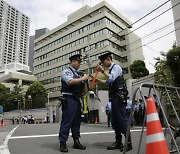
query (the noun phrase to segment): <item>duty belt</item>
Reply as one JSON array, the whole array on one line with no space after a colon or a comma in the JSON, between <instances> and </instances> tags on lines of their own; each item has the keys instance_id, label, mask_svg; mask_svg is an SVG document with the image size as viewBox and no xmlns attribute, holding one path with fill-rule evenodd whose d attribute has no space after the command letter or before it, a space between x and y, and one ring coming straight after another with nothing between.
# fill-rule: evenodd
<instances>
[{"instance_id":1,"label":"duty belt","mask_svg":"<svg viewBox=\"0 0 180 154\"><path fill-rule=\"evenodd\" d=\"M63 94L63 97L66 98L70 98L79 99L80 97L75 96L75 95Z\"/></svg>"}]
</instances>

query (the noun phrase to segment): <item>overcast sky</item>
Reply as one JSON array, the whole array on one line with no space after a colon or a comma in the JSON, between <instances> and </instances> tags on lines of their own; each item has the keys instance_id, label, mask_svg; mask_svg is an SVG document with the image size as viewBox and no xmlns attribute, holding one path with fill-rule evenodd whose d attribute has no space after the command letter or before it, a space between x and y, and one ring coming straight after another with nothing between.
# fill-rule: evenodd
<instances>
[{"instance_id":1,"label":"overcast sky","mask_svg":"<svg viewBox=\"0 0 180 154\"><path fill-rule=\"evenodd\" d=\"M52 29L58 26L66 21L68 15L79 9L86 4L93 6L97 4L103 0L44 0L3 0L20 11L27 15L30 19L30 35L34 35L35 29L43 28L46 27ZM133 23L134 22L168 0L105 0ZM151 73L155 71L153 66L155 63L154 57L159 57L161 51L167 52L172 46L176 39L175 34L174 32L158 40L143 47L143 51L145 58L146 66ZM159 29L160 28L169 24L173 22L173 17L172 10L165 13L148 24L139 29L134 32L142 38L144 36ZM135 29L156 16L163 12L171 7L171 2L168 3L147 17L136 24L133 25L133 29ZM166 34L174 30L174 26L173 24L160 32L145 39L142 39L142 44L144 45L156 39L161 36Z\"/></svg>"}]
</instances>

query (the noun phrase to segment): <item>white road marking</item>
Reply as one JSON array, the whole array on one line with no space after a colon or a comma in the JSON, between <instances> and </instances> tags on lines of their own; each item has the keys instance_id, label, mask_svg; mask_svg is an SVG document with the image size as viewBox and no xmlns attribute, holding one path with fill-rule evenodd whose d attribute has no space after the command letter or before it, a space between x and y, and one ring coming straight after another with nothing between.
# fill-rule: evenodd
<instances>
[{"instance_id":1,"label":"white road marking","mask_svg":"<svg viewBox=\"0 0 180 154\"><path fill-rule=\"evenodd\" d=\"M9 134L7 135L5 139L0 146L0 154L10 154L10 152L8 148L8 140L9 140L11 136L18 127L20 125L17 126L11 130Z\"/></svg>"},{"instance_id":2,"label":"white road marking","mask_svg":"<svg viewBox=\"0 0 180 154\"><path fill-rule=\"evenodd\" d=\"M47 135L39 135L25 136L15 136L8 138L11 139L20 139L31 138L35 138L50 137L56 137L60 134L51 134ZM85 132L81 133L81 135L85 135L100 134L105 134L114 133L114 131L101 131L99 132ZM139 132L143 131L140 129L136 130L131 130L131 132ZM73 135L71 133L68 135ZM145 131L147 130L145 129L143 130Z\"/></svg>"}]
</instances>

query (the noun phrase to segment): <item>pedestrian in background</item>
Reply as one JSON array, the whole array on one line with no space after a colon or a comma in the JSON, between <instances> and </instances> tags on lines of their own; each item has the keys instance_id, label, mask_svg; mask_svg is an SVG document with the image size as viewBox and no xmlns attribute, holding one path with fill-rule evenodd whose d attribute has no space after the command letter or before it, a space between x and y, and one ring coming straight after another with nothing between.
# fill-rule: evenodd
<instances>
[{"instance_id":1,"label":"pedestrian in background","mask_svg":"<svg viewBox=\"0 0 180 154\"><path fill-rule=\"evenodd\" d=\"M53 123L55 123L56 118L56 114L54 110L53 112Z\"/></svg>"},{"instance_id":2,"label":"pedestrian in background","mask_svg":"<svg viewBox=\"0 0 180 154\"><path fill-rule=\"evenodd\" d=\"M111 111L112 113L111 106L111 99L109 99L109 101L106 106L106 111L107 119L108 127L110 127L111 123Z\"/></svg>"},{"instance_id":3,"label":"pedestrian in background","mask_svg":"<svg viewBox=\"0 0 180 154\"><path fill-rule=\"evenodd\" d=\"M131 101L129 96L127 96L127 102L126 109L126 113L129 120L130 114L130 113L132 105L132 101Z\"/></svg>"},{"instance_id":4,"label":"pedestrian in background","mask_svg":"<svg viewBox=\"0 0 180 154\"><path fill-rule=\"evenodd\" d=\"M145 111L144 113L145 107L144 103L142 99L139 99L139 113L138 111L139 115L139 124L142 125L143 125L144 115Z\"/></svg>"},{"instance_id":5,"label":"pedestrian in background","mask_svg":"<svg viewBox=\"0 0 180 154\"><path fill-rule=\"evenodd\" d=\"M132 101L131 101L129 96L127 96L127 100L126 111L127 118L130 119L130 114L132 105ZM132 126L132 121L130 122L131 124L131 128Z\"/></svg>"},{"instance_id":6,"label":"pedestrian in background","mask_svg":"<svg viewBox=\"0 0 180 154\"><path fill-rule=\"evenodd\" d=\"M46 118L46 122L49 123L49 113L47 113Z\"/></svg>"},{"instance_id":7,"label":"pedestrian in background","mask_svg":"<svg viewBox=\"0 0 180 154\"><path fill-rule=\"evenodd\" d=\"M18 125L20 121L20 117L18 115L17 119L17 123Z\"/></svg>"},{"instance_id":8,"label":"pedestrian in background","mask_svg":"<svg viewBox=\"0 0 180 154\"><path fill-rule=\"evenodd\" d=\"M135 100L134 113L135 124L136 126L139 125L139 106L137 100Z\"/></svg>"},{"instance_id":9,"label":"pedestrian in background","mask_svg":"<svg viewBox=\"0 0 180 154\"><path fill-rule=\"evenodd\" d=\"M163 114L161 108L160 107L160 103L158 99L156 94L153 94L154 99L157 110L161 124L163 127L164 125Z\"/></svg>"},{"instance_id":10,"label":"pedestrian in background","mask_svg":"<svg viewBox=\"0 0 180 154\"><path fill-rule=\"evenodd\" d=\"M31 124L31 115L28 115L27 119L27 123L30 124Z\"/></svg>"},{"instance_id":11,"label":"pedestrian in background","mask_svg":"<svg viewBox=\"0 0 180 154\"><path fill-rule=\"evenodd\" d=\"M12 121L13 126L15 123L15 118L13 116Z\"/></svg>"}]
</instances>

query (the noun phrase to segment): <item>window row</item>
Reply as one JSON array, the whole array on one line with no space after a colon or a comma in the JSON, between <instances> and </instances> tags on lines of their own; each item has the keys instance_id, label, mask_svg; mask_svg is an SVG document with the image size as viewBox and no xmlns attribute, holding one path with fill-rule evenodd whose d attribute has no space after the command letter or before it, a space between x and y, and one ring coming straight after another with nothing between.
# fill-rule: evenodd
<instances>
[{"instance_id":1,"label":"window row","mask_svg":"<svg viewBox=\"0 0 180 154\"><path fill-rule=\"evenodd\" d=\"M41 60L50 56L58 53L62 51L64 51L75 46L84 42L87 42L87 37L88 36L84 37L75 41L65 45L52 51L50 51L50 52L43 55L34 59L34 62Z\"/></svg>"},{"instance_id":2,"label":"window row","mask_svg":"<svg viewBox=\"0 0 180 154\"><path fill-rule=\"evenodd\" d=\"M87 49L88 51L88 47L84 47L84 48L78 50L67 54L63 55L59 57L46 62L41 64L34 67L34 70L36 70L40 69L44 67L46 67L59 62L63 61L67 59L73 55L78 54L82 54L84 51L85 53ZM90 46L90 50L97 49L101 47L107 46L111 46L116 49L122 52L125 51L126 51L126 47L124 46L122 47L116 44L115 43L108 40L104 40L99 42L98 42L91 45ZM48 57L46 53L45 55L39 57L38 60L38 61ZM118 61L122 62L126 62L126 60L122 59L118 59ZM86 61L83 61L82 64L86 64ZM91 61L93 61L96 59L92 58ZM36 60L37 62L37 59Z\"/></svg>"},{"instance_id":3,"label":"window row","mask_svg":"<svg viewBox=\"0 0 180 154\"><path fill-rule=\"evenodd\" d=\"M51 65L62 61L68 59L73 55L78 54L82 54L82 53L87 51L88 49L88 47L84 47L84 48L78 50L67 54L63 55L59 57L46 62L41 64L34 67L34 71L35 70ZM105 45L110 45L110 41L106 40L100 42L98 42L94 44L90 45L90 50L99 48L100 47L107 46ZM47 54L45 54L35 59L34 58L34 62L41 60L50 56L48 52ZM52 54L56 54L57 52L57 50L55 50L56 52Z\"/></svg>"},{"instance_id":4,"label":"window row","mask_svg":"<svg viewBox=\"0 0 180 154\"><path fill-rule=\"evenodd\" d=\"M61 89L61 87L59 86L57 87L47 89L47 92L54 92L62 90Z\"/></svg>"},{"instance_id":5,"label":"window row","mask_svg":"<svg viewBox=\"0 0 180 154\"><path fill-rule=\"evenodd\" d=\"M48 48L53 47L53 46L71 38L82 33L87 31L88 30L93 28L101 24L106 22L107 23L112 25L120 31L122 31L122 28L116 24L106 17L103 18L98 20L90 24L75 31L65 36L58 39L59 40L54 41L47 45L38 49L33 53L36 54Z\"/></svg>"},{"instance_id":6,"label":"window row","mask_svg":"<svg viewBox=\"0 0 180 154\"><path fill-rule=\"evenodd\" d=\"M54 83L61 82L61 76L59 76L57 77L52 78L45 80L44 80L40 82L44 85ZM129 71L127 66L126 68L122 68L123 72L123 74L128 74ZM95 73L96 69L96 67L92 67L94 68L90 68L90 74L93 73ZM82 71L84 72L88 71L86 70L87 71ZM54 89L54 88L53 87L53 89Z\"/></svg>"},{"instance_id":7,"label":"window row","mask_svg":"<svg viewBox=\"0 0 180 154\"><path fill-rule=\"evenodd\" d=\"M56 77L45 80L44 80L40 82L44 85L53 83L60 82L61 78L60 76L58 77Z\"/></svg>"},{"instance_id":8,"label":"window row","mask_svg":"<svg viewBox=\"0 0 180 154\"><path fill-rule=\"evenodd\" d=\"M128 74L129 72L128 67L124 68L122 68L123 72L123 74Z\"/></svg>"},{"instance_id":9,"label":"window row","mask_svg":"<svg viewBox=\"0 0 180 154\"><path fill-rule=\"evenodd\" d=\"M87 36L85 37L70 43L66 45L52 51L50 51L50 52L40 56L34 59L34 62L36 62L40 60L44 59L50 56L58 53L67 49L75 46L82 43L87 41ZM91 40L92 39L99 36L104 34L108 34L113 35L114 33L108 29L106 28L105 28L90 35ZM103 44L104 42L100 42L96 44L92 44L90 47L90 50L98 48L104 46L104 44ZM88 50L87 46L84 51L85 52L89 51ZM108 45L107 42L106 45ZM97 44L97 48L96 46Z\"/></svg>"},{"instance_id":10,"label":"window row","mask_svg":"<svg viewBox=\"0 0 180 154\"><path fill-rule=\"evenodd\" d=\"M123 57L119 56L120 55L113 54L113 59L114 59L123 63L127 62L128 61L127 56Z\"/></svg>"},{"instance_id":11,"label":"window row","mask_svg":"<svg viewBox=\"0 0 180 154\"><path fill-rule=\"evenodd\" d=\"M34 70L37 70L42 68L45 67L49 66L56 63L60 62L64 60L69 59L69 57L70 57L76 54L80 54L79 53L78 51L75 51L70 53L59 57L46 62L41 64L34 67Z\"/></svg>"},{"instance_id":12,"label":"window row","mask_svg":"<svg viewBox=\"0 0 180 154\"><path fill-rule=\"evenodd\" d=\"M38 76L36 77L39 78L44 77L44 76L52 74L56 74L56 73L60 72L69 66L69 64L65 64L65 65L54 68L40 73L34 75Z\"/></svg>"},{"instance_id":13,"label":"window row","mask_svg":"<svg viewBox=\"0 0 180 154\"><path fill-rule=\"evenodd\" d=\"M90 50L97 49L101 47L108 46L110 46L122 52L126 51L126 46L120 46L113 42L109 40L103 40L105 41L98 42L94 44L90 45Z\"/></svg>"}]
</instances>

